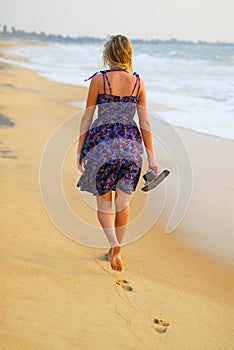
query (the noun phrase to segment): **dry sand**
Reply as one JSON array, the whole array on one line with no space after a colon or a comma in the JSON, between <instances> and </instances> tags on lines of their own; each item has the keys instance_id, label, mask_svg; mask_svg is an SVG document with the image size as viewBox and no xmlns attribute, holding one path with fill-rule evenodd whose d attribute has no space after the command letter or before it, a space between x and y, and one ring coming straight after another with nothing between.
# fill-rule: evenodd
<instances>
[{"instance_id":1,"label":"dry sand","mask_svg":"<svg viewBox=\"0 0 234 350\"><path fill-rule=\"evenodd\" d=\"M39 181L39 166L44 147L55 127L78 110L65 102L85 99L87 89L52 82L38 76L36 72L0 63L1 115L9 117L8 126L1 129L0 157L1 169L1 293L0 339L2 350L31 350L114 349L204 350L233 349L233 303L234 299L233 270L219 260L204 252L193 249L184 243L182 237L190 235L189 226L193 237L201 226L206 230L215 229L217 220L226 233L232 225L231 208L226 208L222 219L219 206L214 203L209 212L207 197L212 201L220 194L222 203L231 204L228 194L233 192L233 185L227 175L222 189L217 177L212 179L212 188L208 186L210 176L206 157L211 151L222 157L222 150L234 147L232 143L180 130L190 150L195 172L195 193L189 211L183 222L172 235L165 235L165 220L164 216L141 238L123 248L124 269L122 273L113 272L103 258L105 250L79 245L62 234L52 223L45 212L40 194ZM71 151L65 166L71 172L65 171L63 175L64 188L77 212L82 204L82 198L74 185L77 177L74 160ZM139 190L132 203L133 216L140 212L142 195ZM81 213L87 222L92 221L97 224L95 213L88 208ZM209 220L205 220L204 213L210 214ZM11 127L10 120L16 125ZM227 196L227 202L221 195ZM219 191L212 191L213 186ZM213 219L213 226L208 224Z\"/></svg>"}]
</instances>

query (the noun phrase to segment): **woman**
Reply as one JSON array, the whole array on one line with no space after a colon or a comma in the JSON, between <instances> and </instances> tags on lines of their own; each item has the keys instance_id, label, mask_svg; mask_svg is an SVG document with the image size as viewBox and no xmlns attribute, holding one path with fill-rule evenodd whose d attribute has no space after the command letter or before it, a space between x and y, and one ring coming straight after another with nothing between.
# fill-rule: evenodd
<instances>
[{"instance_id":1,"label":"woman","mask_svg":"<svg viewBox=\"0 0 234 350\"><path fill-rule=\"evenodd\" d=\"M110 249L107 255L107 259L111 264L112 269L122 271L121 247L127 228L129 216L129 205L131 193L135 190L140 176L142 160L141 156L143 152L142 138L146 149L149 167L157 174L158 168L154 156L151 131L146 108L146 90L143 80L132 70L132 46L127 37L120 35L114 35L104 44L103 59L104 65L109 66L108 70L97 72L92 76L87 99L85 111L81 121L77 153L77 165L82 174L77 185L81 191L87 191L93 193L97 198L98 218L110 244ZM141 133L133 119L137 109ZM94 113L96 105L98 105L98 118L92 123ZM112 214L112 191L115 191L114 202L115 210Z\"/></svg>"}]
</instances>

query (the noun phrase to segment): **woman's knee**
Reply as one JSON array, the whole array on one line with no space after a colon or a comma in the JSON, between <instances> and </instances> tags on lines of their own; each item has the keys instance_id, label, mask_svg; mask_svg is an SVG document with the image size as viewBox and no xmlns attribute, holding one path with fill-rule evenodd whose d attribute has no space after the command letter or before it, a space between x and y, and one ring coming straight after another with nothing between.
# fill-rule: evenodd
<instances>
[{"instance_id":1,"label":"woman's knee","mask_svg":"<svg viewBox=\"0 0 234 350\"><path fill-rule=\"evenodd\" d=\"M124 192L118 189L116 192L115 201L115 209L117 212L120 211L127 210L129 208L130 198L131 195Z\"/></svg>"},{"instance_id":2,"label":"woman's knee","mask_svg":"<svg viewBox=\"0 0 234 350\"><path fill-rule=\"evenodd\" d=\"M109 195L99 196L97 198L97 205L98 215L101 215L98 213L111 213L112 211L112 200L109 193Z\"/></svg>"}]
</instances>

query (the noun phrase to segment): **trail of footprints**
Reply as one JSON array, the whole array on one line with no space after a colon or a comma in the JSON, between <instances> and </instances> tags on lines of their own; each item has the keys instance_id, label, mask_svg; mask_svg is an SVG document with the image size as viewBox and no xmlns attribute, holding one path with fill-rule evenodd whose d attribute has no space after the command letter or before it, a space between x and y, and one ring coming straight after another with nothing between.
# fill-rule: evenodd
<instances>
[{"instance_id":1,"label":"trail of footprints","mask_svg":"<svg viewBox=\"0 0 234 350\"><path fill-rule=\"evenodd\" d=\"M169 323L160 319L160 320L156 318L153 320L153 324L155 331L157 331L159 333L164 333L166 332L169 325ZM129 292L133 291L133 289L128 281L123 279L124 280L117 280L116 283L117 285L121 286L124 291Z\"/></svg>"}]
</instances>

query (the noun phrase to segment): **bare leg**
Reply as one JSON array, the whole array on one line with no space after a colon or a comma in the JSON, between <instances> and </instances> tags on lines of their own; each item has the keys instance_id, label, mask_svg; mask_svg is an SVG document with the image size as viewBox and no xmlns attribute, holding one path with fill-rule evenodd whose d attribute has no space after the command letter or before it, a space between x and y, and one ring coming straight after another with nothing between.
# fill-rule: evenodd
<instances>
[{"instance_id":1,"label":"bare leg","mask_svg":"<svg viewBox=\"0 0 234 350\"><path fill-rule=\"evenodd\" d=\"M103 229L110 244L111 248L108 254L110 259L112 269L119 270L117 271L122 271L122 260L117 257L120 252L121 249L118 241L116 235L114 223L114 216L112 212L111 213L112 197L112 191L110 191L104 195L97 196L98 216L99 221Z\"/></svg>"},{"instance_id":2,"label":"bare leg","mask_svg":"<svg viewBox=\"0 0 234 350\"><path fill-rule=\"evenodd\" d=\"M109 242L111 247L119 246L119 243L116 236L114 224L114 216L112 212L111 213L112 199L112 192L110 191L104 195L97 196L97 199L98 213L97 213L99 221L104 231Z\"/></svg>"},{"instance_id":3,"label":"bare leg","mask_svg":"<svg viewBox=\"0 0 234 350\"><path fill-rule=\"evenodd\" d=\"M122 247L118 246L111 249L113 249L111 260L111 265L112 269L119 271L122 271L122 260L120 254L121 248Z\"/></svg>"},{"instance_id":4,"label":"bare leg","mask_svg":"<svg viewBox=\"0 0 234 350\"><path fill-rule=\"evenodd\" d=\"M121 244L122 244L126 231L129 219L129 208L130 194L127 194L122 191L118 189L116 189L115 202L115 208L116 212L115 221L115 228L117 239L120 245Z\"/></svg>"}]
</instances>

